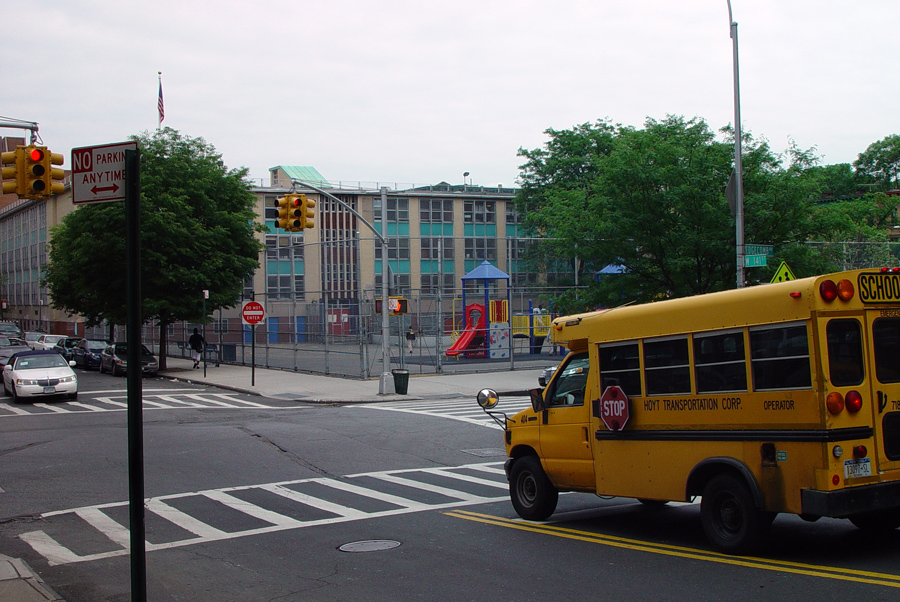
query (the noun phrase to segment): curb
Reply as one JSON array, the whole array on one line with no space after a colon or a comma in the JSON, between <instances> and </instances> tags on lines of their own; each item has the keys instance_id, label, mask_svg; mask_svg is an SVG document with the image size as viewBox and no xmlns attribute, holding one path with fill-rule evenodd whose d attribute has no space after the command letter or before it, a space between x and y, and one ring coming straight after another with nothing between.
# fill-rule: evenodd
<instances>
[{"instance_id":1,"label":"curb","mask_svg":"<svg viewBox=\"0 0 900 602\"><path fill-rule=\"evenodd\" d=\"M7 602L64 602L64 599L51 589L23 560L10 557L0 554L0 600Z\"/></svg>"}]
</instances>

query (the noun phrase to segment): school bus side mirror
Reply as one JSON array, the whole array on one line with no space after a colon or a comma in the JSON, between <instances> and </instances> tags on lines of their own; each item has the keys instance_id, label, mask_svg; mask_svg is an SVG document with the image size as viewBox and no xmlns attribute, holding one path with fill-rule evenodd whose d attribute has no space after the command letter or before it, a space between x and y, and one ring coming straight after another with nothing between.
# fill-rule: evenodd
<instances>
[{"instance_id":1,"label":"school bus side mirror","mask_svg":"<svg viewBox=\"0 0 900 602\"><path fill-rule=\"evenodd\" d=\"M545 405L543 395L543 389L538 388L530 390L530 395L532 407L535 412L539 412L545 409Z\"/></svg>"},{"instance_id":2,"label":"school bus side mirror","mask_svg":"<svg viewBox=\"0 0 900 602\"><path fill-rule=\"evenodd\" d=\"M493 409L499 403L499 398L497 393L491 389L486 388L480 391L477 396L477 403L485 410Z\"/></svg>"}]
</instances>

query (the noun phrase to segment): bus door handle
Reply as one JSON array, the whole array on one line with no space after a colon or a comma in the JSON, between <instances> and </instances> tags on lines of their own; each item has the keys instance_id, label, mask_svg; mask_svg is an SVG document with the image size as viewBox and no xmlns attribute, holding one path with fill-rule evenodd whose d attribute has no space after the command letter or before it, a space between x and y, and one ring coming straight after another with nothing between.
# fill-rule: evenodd
<instances>
[{"instance_id":1,"label":"bus door handle","mask_svg":"<svg viewBox=\"0 0 900 602\"><path fill-rule=\"evenodd\" d=\"M582 427L583 433L583 443L584 443L586 447L590 447L590 442L588 429L587 425Z\"/></svg>"}]
</instances>

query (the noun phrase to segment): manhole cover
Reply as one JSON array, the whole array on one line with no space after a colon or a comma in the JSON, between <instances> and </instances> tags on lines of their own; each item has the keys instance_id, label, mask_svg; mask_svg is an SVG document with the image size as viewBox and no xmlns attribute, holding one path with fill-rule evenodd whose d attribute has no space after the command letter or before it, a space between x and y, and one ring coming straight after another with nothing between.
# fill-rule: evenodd
<instances>
[{"instance_id":1,"label":"manhole cover","mask_svg":"<svg viewBox=\"0 0 900 602\"><path fill-rule=\"evenodd\" d=\"M392 540L368 540L362 541L348 543L341 545L338 549L344 552L350 552L354 553L361 552L371 552L391 549L400 546L400 542Z\"/></svg>"}]
</instances>

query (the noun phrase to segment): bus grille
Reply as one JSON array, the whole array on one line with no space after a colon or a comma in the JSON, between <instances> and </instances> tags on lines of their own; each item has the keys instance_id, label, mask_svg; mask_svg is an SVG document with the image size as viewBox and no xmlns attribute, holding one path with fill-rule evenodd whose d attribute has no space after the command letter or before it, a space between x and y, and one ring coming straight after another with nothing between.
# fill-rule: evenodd
<instances>
[{"instance_id":1,"label":"bus grille","mask_svg":"<svg viewBox=\"0 0 900 602\"><path fill-rule=\"evenodd\" d=\"M884 415L882 427L885 454L889 460L900 460L900 412L892 412Z\"/></svg>"}]
</instances>

